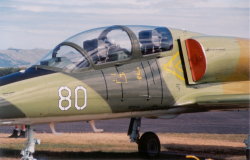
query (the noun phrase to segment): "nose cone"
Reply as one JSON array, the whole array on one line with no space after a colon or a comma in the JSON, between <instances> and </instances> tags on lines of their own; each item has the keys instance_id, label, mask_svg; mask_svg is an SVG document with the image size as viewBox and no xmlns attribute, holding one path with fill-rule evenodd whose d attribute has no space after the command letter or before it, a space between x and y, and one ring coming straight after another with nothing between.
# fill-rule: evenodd
<instances>
[{"instance_id":1,"label":"nose cone","mask_svg":"<svg viewBox=\"0 0 250 160\"><path fill-rule=\"evenodd\" d=\"M31 97L32 93L27 94L26 91L29 87L32 87L32 84L30 84L24 85L26 80L45 75L53 73L54 72L42 69L38 69L34 67L32 67L23 72L19 72L8 75L1 77L0 78L0 119L8 119L25 118L26 116L21 110L22 106L19 104L24 104L25 107L27 103L28 105L29 98L27 101L27 97L22 96L27 95ZM22 83L20 85L20 82L24 82ZM26 103L23 102L28 102Z\"/></svg>"},{"instance_id":2,"label":"nose cone","mask_svg":"<svg viewBox=\"0 0 250 160\"><path fill-rule=\"evenodd\" d=\"M12 83L18 80L22 75L22 73L18 72L6 76L0 77L0 120L5 119L22 118L26 117L25 116L25 114L21 111L14 105L7 100L6 101L6 97L10 96L13 92L9 90L5 87L2 87L8 84Z\"/></svg>"},{"instance_id":3,"label":"nose cone","mask_svg":"<svg viewBox=\"0 0 250 160\"><path fill-rule=\"evenodd\" d=\"M3 98L1 96L0 99L0 119L8 119L12 118L10 119L17 118L24 118L25 116L25 114L15 106ZM3 94L5 93L0 93L0 96ZM1 90L1 86L0 88ZM8 94L7 92L6 94Z\"/></svg>"}]
</instances>

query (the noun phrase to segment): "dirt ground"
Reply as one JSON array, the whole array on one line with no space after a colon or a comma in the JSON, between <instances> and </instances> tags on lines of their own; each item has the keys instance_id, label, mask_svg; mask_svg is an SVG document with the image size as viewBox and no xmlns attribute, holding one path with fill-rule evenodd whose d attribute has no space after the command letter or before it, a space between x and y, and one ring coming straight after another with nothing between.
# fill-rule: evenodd
<instances>
[{"instance_id":1,"label":"dirt ground","mask_svg":"<svg viewBox=\"0 0 250 160\"><path fill-rule=\"evenodd\" d=\"M172 119L163 120L161 119L143 119L142 124L141 133L148 131L153 131L158 134L162 144L161 149L162 151L159 159L170 160L185 160L187 155L195 155L201 160L215 159L236 160L245 160L245 146L243 142L249 131L249 111L231 111L229 112L210 112L190 114L184 114ZM37 137L43 142L37 146L35 157L40 160L61 160L72 159L76 160L81 159L95 160L99 159L114 160L118 159L120 160L131 159L135 160L142 159L137 152L137 144L129 142L129 138L126 133L128 128L129 119L117 119L111 120L96 121L96 126L105 130L105 133L92 133L90 125L85 122L80 122L60 123L56 124L56 130L63 133L56 136L52 134L48 124L38 125L33 126L37 133ZM23 147L25 139L11 139L7 138L12 131L13 127L7 126L1 126L0 131L0 160L5 160L9 159L14 160L20 159L20 151Z\"/></svg>"},{"instance_id":2,"label":"dirt ground","mask_svg":"<svg viewBox=\"0 0 250 160\"><path fill-rule=\"evenodd\" d=\"M142 159L137 153L137 145L134 143L130 143L126 133L66 133L55 135L48 133L37 133L36 137L42 141L41 145L37 145L35 157L39 159L47 160L48 159ZM199 157L199 159L214 159L237 160L245 160L245 146L243 142L247 135L245 134L204 134L198 133L194 134L174 133L160 133L158 135L162 144L161 148L162 152L159 159L184 159L188 155L193 155ZM0 134L0 159L3 160L11 159L15 160L20 158L19 154L24 145L25 139L15 139L7 138L9 134Z\"/></svg>"}]
</instances>

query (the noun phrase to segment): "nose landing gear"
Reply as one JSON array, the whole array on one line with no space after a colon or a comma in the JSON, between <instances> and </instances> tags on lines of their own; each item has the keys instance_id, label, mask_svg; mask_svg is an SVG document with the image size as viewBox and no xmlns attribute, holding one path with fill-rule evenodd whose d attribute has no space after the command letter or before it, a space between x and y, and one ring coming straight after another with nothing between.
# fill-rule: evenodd
<instances>
[{"instance_id":1,"label":"nose landing gear","mask_svg":"<svg viewBox=\"0 0 250 160\"><path fill-rule=\"evenodd\" d=\"M144 156L153 157L157 157L159 156L161 147L159 138L158 137L155 133L151 132L145 132L141 137L139 140L138 145L138 149L139 153L143 155Z\"/></svg>"},{"instance_id":2,"label":"nose landing gear","mask_svg":"<svg viewBox=\"0 0 250 160\"><path fill-rule=\"evenodd\" d=\"M131 118L129 127L128 132L129 137L130 135L131 142L136 142L138 145L138 150L141 155L144 156L152 158L159 156L161 148L160 141L158 137L155 133L151 132L145 132L140 138L140 133L141 118Z\"/></svg>"},{"instance_id":3,"label":"nose landing gear","mask_svg":"<svg viewBox=\"0 0 250 160\"><path fill-rule=\"evenodd\" d=\"M20 159L23 160L36 160L33 158L33 154L35 151L35 146L36 144L40 144L40 140L34 138L34 132L32 128L28 125L27 128L27 140L25 148L21 151L22 158Z\"/></svg>"}]
</instances>

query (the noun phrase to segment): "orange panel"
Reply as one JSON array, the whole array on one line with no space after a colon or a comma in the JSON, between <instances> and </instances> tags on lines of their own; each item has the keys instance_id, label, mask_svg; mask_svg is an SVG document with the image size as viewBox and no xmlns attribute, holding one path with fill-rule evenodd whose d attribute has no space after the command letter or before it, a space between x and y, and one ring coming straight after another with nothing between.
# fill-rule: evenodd
<instances>
[{"instance_id":1,"label":"orange panel","mask_svg":"<svg viewBox=\"0 0 250 160\"><path fill-rule=\"evenodd\" d=\"M193 39L187 39L185 42L186 44L189 61L192 75L193 81L197 81L201 79L204 75L206 70L206 61L205 54L201 45L199 42Z\"/></svg>"}]
</instances>

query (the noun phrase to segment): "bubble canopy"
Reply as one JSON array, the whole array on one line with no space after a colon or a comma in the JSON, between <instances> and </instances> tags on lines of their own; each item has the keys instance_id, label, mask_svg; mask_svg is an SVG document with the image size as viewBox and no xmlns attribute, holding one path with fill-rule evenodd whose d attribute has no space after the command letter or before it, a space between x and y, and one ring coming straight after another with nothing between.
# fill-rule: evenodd
<instances>
[{"instance_id":1,"label":"bubble canopy","mask_svg":"<svg viewBox=\"0 0 250 160\"><path fill-rule=\"evenodd\" d=\"M76 70L89 68L91 66L96 66L114 62L126 61L132 58L139 58L143 56L171 50L173 47L173 39L170 31L166 27L148 26L121 26L117 25L115 26L105 27L93 29L79 33L67 39L63 42L58 45L46 55L43 59L39 61L39 66L45 66L58 68L67 71L72 71Z\"/></svg>"}]
</instances>

